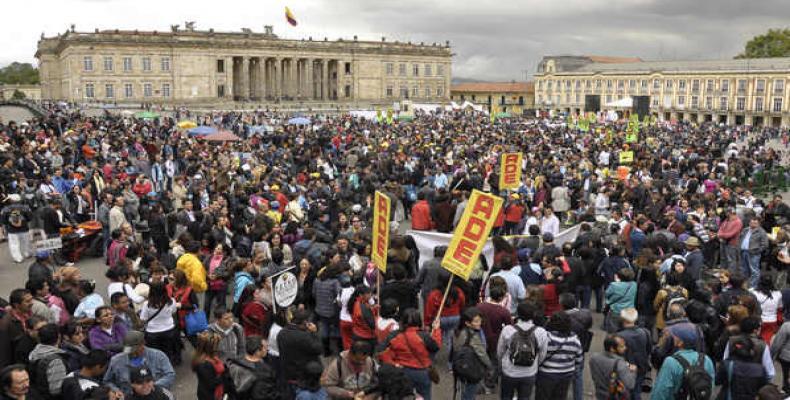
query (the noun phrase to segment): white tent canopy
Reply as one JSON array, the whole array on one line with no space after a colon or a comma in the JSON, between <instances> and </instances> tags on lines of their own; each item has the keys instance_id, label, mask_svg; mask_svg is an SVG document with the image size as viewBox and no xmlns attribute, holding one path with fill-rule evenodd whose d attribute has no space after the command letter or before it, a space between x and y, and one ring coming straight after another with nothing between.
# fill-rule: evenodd
<instances>
[{"instance_id":1,"label":"white tent canopy","mask_svg":"<svg viewBox=\"0 0 790 400\"><path fill-rule=\"evenodd\" d=\"M633 105L633 99L630 97L624 97L624 98L605 104L605 107L610 108L631 108Z\"/></svg>"}]
</instances>

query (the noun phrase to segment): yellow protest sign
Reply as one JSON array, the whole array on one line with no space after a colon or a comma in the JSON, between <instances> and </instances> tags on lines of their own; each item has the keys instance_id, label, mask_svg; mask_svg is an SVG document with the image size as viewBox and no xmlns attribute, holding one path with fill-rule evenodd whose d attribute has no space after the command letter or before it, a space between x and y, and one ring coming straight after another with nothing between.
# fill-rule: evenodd
<instances>
[{"instance_id":1,"label":"yellow protest sign","mask_svg":"<svg viewBox=\"0 0 790 400\"><path fill-rule=\"evenodd\" d=\"M521 177L522 153L518 152L519 153L505 153L501 155L500 169L499 186L499 190L512 189L517 189L521 184Z\"/></svg>"},{"instance_id":2,"label":"yellow protest sign","mask_svg":"<svg viewBox=\"0 0 790 400\"><path fill-rule=\"evenodd\" d=\"M634 156L633 151L621 151L619 155L619 163L622 164L628 164L633 162Z\"/></svg>"},{"instance_id":3,"label":"yellow protest sign","mask_svg":"<svg viewBox=\"0 0 790 400\"><path fill-rule=\"evenodd\" d=\"M374 197L374 210L373 221L372 244L372 251L371 258L373 262L379 269L382 273L386 273L387 261L387 255L389 240L389 227L391 204L389 197L381 192L376 191Z\"/></svg>"},{"instance_id":4,"label":"yellow protest sign","mask_svg":"<svg viewBox=\"0 0 790 400\"><path fill-rule=\"evenodd\" d=\"M442 266L450 272L467 281L483 249L485 243L502 206L503 199L497 196L473 190L460 221L454 232L453 236L444 257L441 262Z\"/></svg>"}]
</instances>

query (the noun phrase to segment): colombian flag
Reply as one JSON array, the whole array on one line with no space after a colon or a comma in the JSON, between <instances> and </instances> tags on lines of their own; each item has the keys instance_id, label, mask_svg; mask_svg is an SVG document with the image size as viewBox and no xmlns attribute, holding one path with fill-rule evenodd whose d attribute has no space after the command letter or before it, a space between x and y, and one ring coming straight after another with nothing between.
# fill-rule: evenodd
<instances>
[{"instance_id":1,"label":"colombian flag","mask_svg":"<svg viewBox=\"0 0 790 400\"><path fill-rule=\"evenodd\" d=\"M291 11L288 7L285 7L285 15L287 22L293 26L297 26L297 22Z\"/></svg>"}]
</instances>

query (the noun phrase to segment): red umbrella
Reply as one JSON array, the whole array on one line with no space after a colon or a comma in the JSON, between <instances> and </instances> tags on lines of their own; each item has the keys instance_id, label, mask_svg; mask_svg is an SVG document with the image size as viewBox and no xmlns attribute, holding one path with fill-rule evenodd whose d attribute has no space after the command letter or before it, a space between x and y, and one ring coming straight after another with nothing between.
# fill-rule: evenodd
<instances>
[{"instance_id":1,"label":"red umbrella","mask_svg":"<svg viewBox=\"0 0 790 400\"><path fill-rule=\"evenodd\" d=\"M203 139L207 141L218 142L236 141L240 141L242 139L229 131L223 130L203 137Z\"/></svg>"}]
</instances>

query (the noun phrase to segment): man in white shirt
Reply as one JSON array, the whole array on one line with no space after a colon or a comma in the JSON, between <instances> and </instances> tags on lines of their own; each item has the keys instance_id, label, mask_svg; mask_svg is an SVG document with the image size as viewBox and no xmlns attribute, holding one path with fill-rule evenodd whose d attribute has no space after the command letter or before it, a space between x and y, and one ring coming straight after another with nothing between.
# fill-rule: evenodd
<instances>
[{"instance_id":1,"label":"man in white shirt","mask_svg":"<svg viewBox=\"0 0 790 400\"><path fill-rule=\"evenodd\" d=\"M124 196L117 196L114 200L114 206L110 210L109 215L110 229L110 233L114 232L115 230L120 228L123 224L127 223L127 221L123 210L124 206Z\"/></svg>"}]
</instances>

